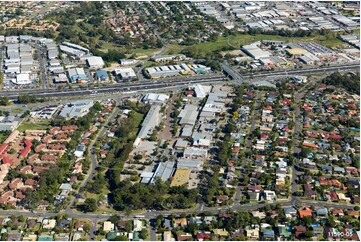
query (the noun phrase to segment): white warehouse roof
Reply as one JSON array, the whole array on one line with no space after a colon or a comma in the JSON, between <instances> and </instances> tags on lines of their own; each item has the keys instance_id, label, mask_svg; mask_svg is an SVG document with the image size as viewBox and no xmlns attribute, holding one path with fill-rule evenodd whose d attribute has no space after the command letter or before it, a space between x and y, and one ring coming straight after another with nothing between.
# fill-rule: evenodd
<instances>
[{"instance_id":1,"label":"white warehouse roof","mask_svg":"<svg viewBox=\"0 0 361 242\"><path fill-rule=\"evenodd\" d=\"M89 66L92 67L98 67L102 68L104 66L104 62L102 58L103 57L97 56L91 56L86 59Z\"/></svg>"},{"instance_id":2,"label":"white warehouse roof","mask_svg":"<svg viewBox=\"0 0 361 242\"><path fill-rule=\"evenodd\" d=\"M247 54L251 56L252 58L257 59L269 57L272 55L267 51L262 50L262 49L257 46L253 44L249 45L246 45L242 47L242 50Z\"/></svg>"},{"instance_id":3,"label":"white warehouse roof","mask_svg":"<svg viewBox=\"0 0 361 242\"><path fill-rule=\"evenodd\" d=\"M14 83L18 85L22 85L29 84L31 83L30 79L30 75L27 73L19 73L21 74L17 74L16 79L16 81Z\"/></svg>"},{"instance_id":4,"label":"white warehouse roof","mask_svg":"<svg viewBox=\"0 0 361 242\"><path fill-rule=\"evenodd\" d=\"M118 75L119 75L124 79L136 77L136 74L133 69L129 67L130 68L118 68L114 70L115 74Z\"/></svg>"}]
</instances>

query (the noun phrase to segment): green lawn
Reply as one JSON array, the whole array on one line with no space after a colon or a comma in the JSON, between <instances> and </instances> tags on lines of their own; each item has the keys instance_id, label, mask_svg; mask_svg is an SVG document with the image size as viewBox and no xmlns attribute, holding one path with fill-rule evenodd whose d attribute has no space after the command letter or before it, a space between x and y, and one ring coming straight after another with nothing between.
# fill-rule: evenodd
<instances>
[{"instance_id":1,"label":"green lawn","mask_svg":"<svg viewBox=\"0 0 361 242\"><path fill-rule=\"evenodd\" d=\"M0 143L1 143L9 136L2 134L4 133L0 133Z\"/></svg>"},{"instance_id":2,"label":"green lawn","mask_svg":"<svg viewBox=\"0 0 361 242\"><path fill-rule=\"evenodd\" d=\"M135 113L135 125L134 123L135 127L139 127L139 126L141 123L143 119L144 115L140 113Z\"/></svg>"},{"instance_id":3,"label":"green lawn","mask_svg":"<svg viewBox=\"0 0 361 242\"><path fill-rule=\"evenodd\" d=\"M45 121L34 123L29 122L25 121L23 121L17 129L21 132L22 132L29 129L32 130L40 130L49 128L50 123L49 121Z\"/></svg>"},{"instance_id":4,"label":"green lawn","mask_svg":"<svg viewBox=\"0 0 361 242\"><path fill-rule=\"evenodd\" d=\"M356 29L352 31L355 35L359 35L360 33L360 29Z\"/></svg>"}]
</instances>

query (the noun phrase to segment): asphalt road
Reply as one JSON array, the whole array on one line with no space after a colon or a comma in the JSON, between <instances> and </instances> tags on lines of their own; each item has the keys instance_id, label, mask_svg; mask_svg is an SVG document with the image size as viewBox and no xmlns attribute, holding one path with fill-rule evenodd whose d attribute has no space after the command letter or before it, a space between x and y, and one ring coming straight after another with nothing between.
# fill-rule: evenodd
<instances>
[{"instance_id":1,"label":"asphalt road","mask_svg":"<svg viewBox=\"0 0 361 242\"><path fill-rule=\"evenodd\" d=\"M40 76L42 83L42 88L43 90L47 89L48 85L48 81L46 72L46 68L44 58L44 52L43 48L36 45L37 50L38 54L38 58L40 71Z\"/></svg>"},{"instance_id":2,"label":"asphalt road","mask_svg":"<svg viewBox=\"0 0 361 242\"><path fill-rule=\"evenodd\" d=\"M206 76L198 76L194 77L190 76L165 79L161 79L132 84L133 83L123 83L110 85L97 88L93 87L89 87L88 89L78 89L64 90L48 89L45 91L40 89L24 90L4 90L0 91L0 96L6 96L11 99L15 99L19 94L34 94L45 97L61 97L70 96L91 95L95 95L103 93L108 93L151 90L170 88L175 86L180 87L186 86L190 84L201 83L207 83L222 82L227 79L222 75L208 75ZM358 64L354 64L350 65L346 65L334 67L326 67L302 69L278 72L271 72L254 74L252 77L293 75L298 74L307 74L327 72L332 72L342 70L358 70L360 65ZM235 80L238 81L244 81L252 75L242 76L243 80Z\"/></svg>"},{"instance_id":3,"label":"asphalt road","mask_svg":"<svg viewBox=\"0 0 361 242\"><path fill-rule=\"evenodd\" d=\"M119 109L116 105L111 114L101 127L100 130L97 135L93 141L90 145L90 153L91 163L90 172L86 179L84 180L78 190L82 187L86 186L87 183L93 179L95 173L98 166L97 158L95 154L93 152L97 142L101 136L102 137L103 137L107 130L105 127L109 122L110 121L114 119L118 113ZM66 210L66 213L72 213L72 208L76 200L76 197L72 197L72 198Z\"/></svg>"},{"instance_id":4,"label":"asphalt road","mask_svg":"<svg viewBox=\"0 0 361 242\"><path fill-rule=\"evenodd\" d=\"M154 89L158 89L171 88L177 86L185 86L198 83L220 82L226 79L223 75L208 75L204 76L188 77L168 79L163 79L152 81L148 81L140 83L122 83L104 86L95 88L93 87L86 89L64 89L66 90L47 89L46 91L38 89L26 90L15 90L17 91L10 90L4 91L0 91L0 96L6 96L10 98L17 98L18 95L25 94L35 94L39 96L48 97L58 97L86 95L94 95L104 93L126 92L133 91L138 91Z\"/></svg>"},{"instance_id":5,"label":"asphalt road","mask_svg":"<svg viewBox=\"0 0 361 242\"><path fill-rule=\"evenodd\" d=\"M251 120L250 129L249 133L251 133L255 130L255 126L257 119L257 117L260 111L259 109L261 102L262 92L260 91L258 91L255 100L254 108L253 113ZM251 151L252 149L252 139L248 139L247 137L246 144L246 152Z\"/></svg>"},{"instance_id":6,"label":"asphalt road","mask_svg":"<svg viewBox=\"0 0 361 242\"><path fill-rule=\"evenodd\" d=\"M331 66L327 67L323 67L299 69L294 69L282 71L266 72L254 73L256 74L250 75L244 75L243 78L251 77L251 76L255 77L272 76L296 75L321 73L326 72L332 72L348 70L359 70L360 68L360 64L347 64L349 65Z\"/></svg>"}]
</instances>

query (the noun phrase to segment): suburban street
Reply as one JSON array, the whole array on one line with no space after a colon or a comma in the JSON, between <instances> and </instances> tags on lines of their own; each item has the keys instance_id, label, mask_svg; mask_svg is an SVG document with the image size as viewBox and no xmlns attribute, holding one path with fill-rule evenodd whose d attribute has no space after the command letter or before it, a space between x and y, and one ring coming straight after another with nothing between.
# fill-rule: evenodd
<instances>
[{"instance_id":1,"label":"suburban street","mask_svg":"<svg viewBox=\"0 0 361 242\"><path fill-rule=\"evenodd\" d=\"M76 192L78 192L81 188L86 186L88 182L92 180L94 176L96 169L98 165L97 158L93 151L94 151L95 146L100 137L104 136L104 135L107 130L105 127L109 122L115 118L118 113L119 109L116 105L115 107L110 115L100 128L100 130L92 141L89 146L91 148L87 151L90 153L91 162L90 171L87 176L82 182L79 188ZM78 195L76 196L71 198L71 200L65 211L68 214L72 212L72 208L77 199L82 196Z\"/></svg>"}]
</instances>

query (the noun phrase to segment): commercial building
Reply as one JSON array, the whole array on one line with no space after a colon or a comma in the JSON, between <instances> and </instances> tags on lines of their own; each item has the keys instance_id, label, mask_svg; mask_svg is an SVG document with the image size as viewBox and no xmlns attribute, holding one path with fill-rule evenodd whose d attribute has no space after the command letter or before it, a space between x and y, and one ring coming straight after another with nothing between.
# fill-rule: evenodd
<instances>
[{"instance_id":1,"label":"commercial building","mask_svg":"<svg viewBox=\"0 0 361 242\"><path fill-rule=\"evenodd\" d=\"M317 62L321 60L320 59L314 55L310 53L307 53L299 57L299 60L308 65L314 65L316 61Z\"/></svg>"},{"instance_id":2,"label":"commercial building","mask_svg":"<svg viewBox=\"0 0 361 242\"><path fill-rule=\"evenodd\" d=\"M5 42L8 43L18 43L19 42L18 37L19 36L6 36L5 38Z\"/></svg>"},{"instance_id":3,"label":"commercial building","mask_svg":"<svg viewBox=\"0 0 361 242\"><path fill-rule=\"evenodd\" d=\"M68 74L70 82L73 83L83 83L88 81L90 79L86 76L85 72L83 68L72 68L68 70Z\"/></svg>"},{"instance_id":4,"label":"commercial building","mask_svg":"<svg viewBox=\"0 0 361 242\"><path fill-rule=\"evenodd\" d=\"M170 98L168 97L170 96L163 94L157 94L153 93L149 93L145 95L142 100L144 103L148 103L153 104L157 103L159 104L163 103Z\"/></svg>"},{"instance_id":5,"label":"commercial building","mask_svg":"<svg viewBox=\"0 0 361 242\"><path fill-rule=\"evenodd\" d=\"M183 158L190 159L206 159L208 155L208 151L205 149L192 147L188 147L184 150L183 157Z\"/></svg>"},{"instance_id":6,"label":"commercial building","mask_svg":"<svg viewBox=\"0 0 361 242\"><path fill-rule=\"evenodd\" d=\"M0 131L8 131L6 130L12 131L16 129L19 125L19 123L20 119L13 116L3 117L5 116L0 116Z\"/></svg>"},{"instance_id":7,"label":"commercial building","mask_svg":"<svg viewBox=\"0 0 361 242\"><path fill-rule=\"evenodd\" d=\"M176 186L181 186L187 184L189 180L190 176L191 170L187 168L177 168L177 169L171 181L170 185L171 187Z\"/></svg>"},{"instance_id":8,"label":"commercial building","mask_svg":"<svg viewBox=\"0 0 361 242\"><path fill-rule=\"evenodd\" d=\"M179 120L179 124L183 126L188 125L194 126L198 116L198 108L196 105L188 104L181 110L181 111L178 116Z\"/></svg>"},{"instance_id":9,"label":"commercial building","mask_svg":"<svg viewBox=\"0 0 361 242\"><path fill-rule=\"evenodd\" d=\"M206 87L200 84L196 84L194 87L194 90L197 98L205 98L206 96L209 92L209 89L211 88L204 88Z\"/></svg>"},{"instance_id":10,"label":"commercial building","mask_svg":"<svg viewBox=\"0 0 361 242\"><path fill-rule=\"evenodd\" d=\"M92 57L87 57L86 60L88 66L92 69L96 69L103 68L105 64L102 58L103 57L97 56L90 56Z\"/></svg>"},{"instance_id":11,"label":"commercial building","mask_svg":"<svg viewBox=\"0 0 361 242\"><path fill-rule=\"evenodd\" d=\"M121 59L120 62L121 65L126 66L128 65L132 65L138 62L137 61L136 59Z\"/></svg>"},{"instance_id":12,"label":"commercial building","mask_svg":"<svg viewBox=\"0 0 361 242\"><path fill-rule=\"evenodd\" d=\"M108 71L102 70L97 70L95 75L97 80L100 81L104 82L105 81L109 81L109 76L107 72Z\"/></svg>"},{"instance_id":13,"label":"commercial building","mask_svg":"<svg viewBox=\"0 0 361 242\"><path fill-rule=\"evenodd\" d=\"M31 83L30 76L28 73L21 73L16 75L16 80L11 79L13 83L19 85L24 85L29 84Z\"/></svg>"},{"instance_id":14,"label":"commercial building","mask_svg":"<svg viewBox=\"0 0 361 242\"><path fill-rule=\"evenodd\" d=\"M145 70L148 75L152 78L171 77L171 76L184 75L190 72L193 72L197 74L207 74L212 69L203 65L195 64L189 64L181 63L178 65L168 65L156 67L150 67L146 69Z\"/></svg>"},{"instance_id":15,"label":"commercial building","mask_svg":"<svg viewBox=\"0 0 361 242\"><path fill-rule=\"evenodd\" d=\"M69 103L64 106L59 115L64 118L67 119L69 119L81 117L87 114L92 106L94 104L92 100L85 100L83 101L78 101Z\"/></svg>"},{"instance_id":16,"label":"commercial building","mask_svg":"<svg viewBox=\"0 0 361 242\"><path fill-rule=\"evenodd\" d=\"M181 54L175 54L173 55L157 55L151 58L151 60L152 60L159 63L159 62L163 62L164 64L164 62L179 61L185 60L188 58L185 55Z\"/></svg>"},{"instance_id":17,"label":"commercial building","mask_svg":"<svg viewBox=\"0 0 361 242\"><path fill-rule=\"evenodd\" d=\"M272 55L267 51L265 51L260 48L255 44L250 44L252 45L246 45L242 47L242 51L243 51L248 55L255 59L266 58L270 57Z\"/></svg>"},{"instance_id":18,"label":"commercial building","mask_svg":"<svg viewBox=\"0 0 361 242\"><path fill-rule=\"evenodd\" d=\"M358 35L355 35L352 34L348 35L344 35L340 36L340 39L358 48L359 50L360 48L360 39Z\"/></svg>"},{"instance_id":19,"label":"commercial building","mask_svg":"<svg viewBox=\"0 0 361 242\"><path fill-rule=\"evenodd\" d=\"M332 17L332 19L344 26L347 27L359 27L359 23L358 23L347 17L342 15L336 15Z\"/></svg>"},{"instance_id":20,"label":"commercial building","mask_svg":"<svg viewBox=\"0 0 361 242\"><path fill-rule=\"evenodd\" d=\"M155 172L154 171L154 175L151 180L151 183L153 183L155 182L155 178L158 177L164 182L170 179L170 178L174 172L175 168L175 162L172 162L169 161L165 162L160 162Z\"/></svg>"},{"instance_id":21,"label":"commercial building","mask_svg":"<svg viewBox=\"0 0 361 242\"><path fill-rule=\"evenodd\" d=\"M189 169L193 171L200 171L202 167L203 163L203 161L201 160L189 159L179 158L177 162L177 168L185 168Z\"/></svg>"},{"instance_id":22,"label":"commercial building","mask_svg":"<svg viewBox=\"0 0 361 242\"><path fill-rule=\"evenodd\" d=\"M169 66L151 67L146 69L146 71L151 77L152 78L156 78L167 77L176 76L180 74L180 72L185 71L179 65L175 65L173 66Z\"/></svg>"},{"instance_id":23,"label":"commercial building","mask_svg":"<svg viewBox=\"0 0 361 242\"><path fill-rule=\"evenodd\" d=\"M137 76L133 69L129 67L130 68L125 68L125 67L123 68L118 68L114 70L115 75L121 79L122 80L133 80L137 79Z\"/></svg>"},{"instance_id":24,"label":"commercial building","mask_svg":"<svg viewBox=\"0 0 361 242\"><path fill-rule=\"evenodd\" d=\"M67 54L72 55L78 58L79 58L89 53L89 51L88 49L78 45L67 42L62 42L62 43L59 47L61 51Z\"/></svg>"},{"instance_id":25,"label":"commercial building","mask_svg":"<svg viewBox=\"0 0 361 242\"><path fill-rule=\"evenodd\" d=\"M141 140L147 137L148 137L149 133L159 124L160 120L159 116L160 108L162 108L158 105L152 105L150 109L142 124L142 127L138 134L138 135L133 145L135 147L136 147L140 144Z\"/></svg>"},{"instance_id":26,"label":"commercial building","mask_svg":"<svg viewBox=\"0 0 361 242\"><path fill-rule=\"evenodd\" d=\"M89 49L86 48L72 43L66 42L62 42L62 45L65 46L75 49L85 52L87 54L90 52Z\"/></svg>"}]
</instances>

